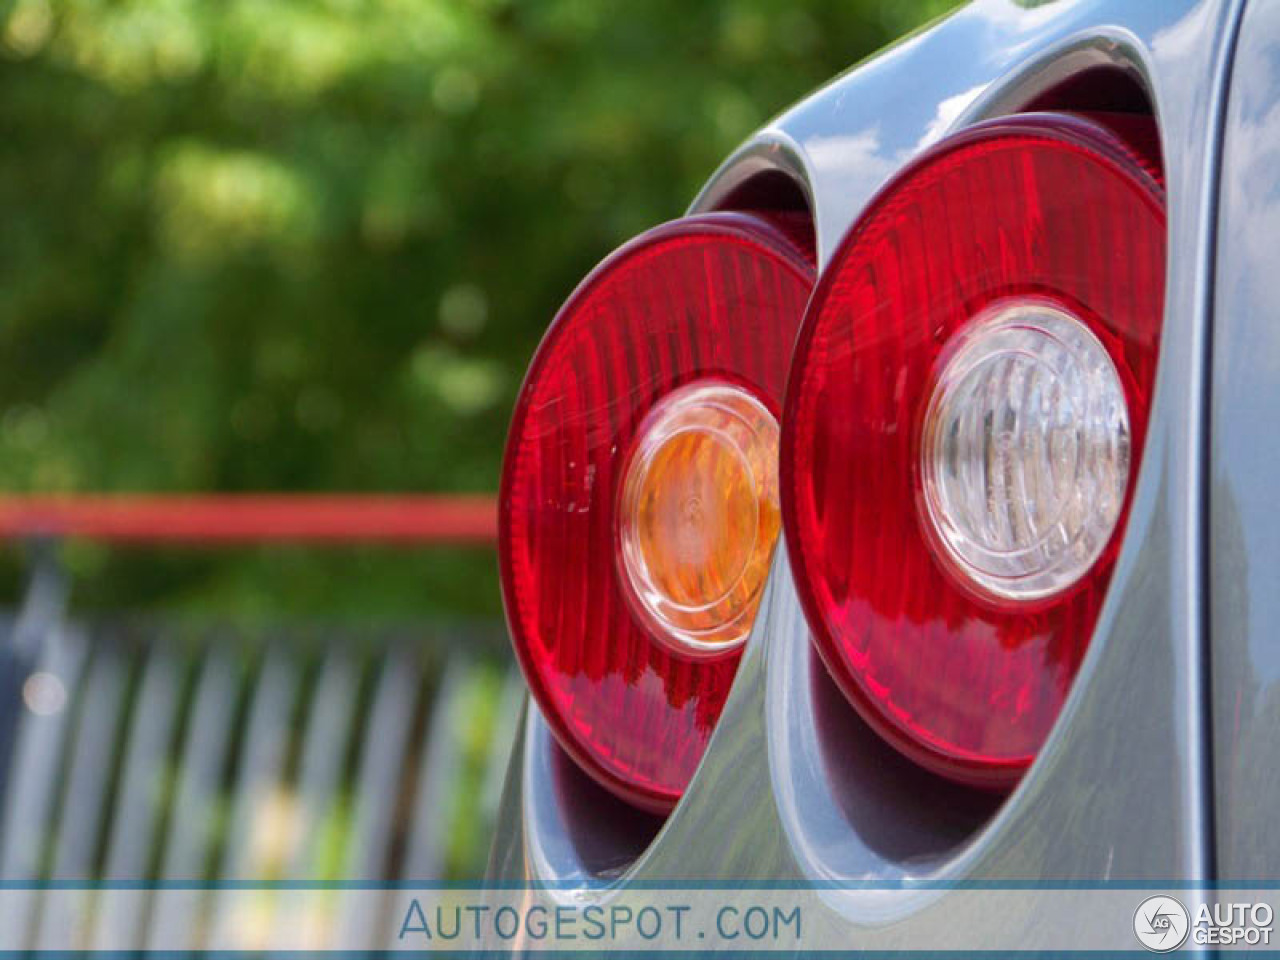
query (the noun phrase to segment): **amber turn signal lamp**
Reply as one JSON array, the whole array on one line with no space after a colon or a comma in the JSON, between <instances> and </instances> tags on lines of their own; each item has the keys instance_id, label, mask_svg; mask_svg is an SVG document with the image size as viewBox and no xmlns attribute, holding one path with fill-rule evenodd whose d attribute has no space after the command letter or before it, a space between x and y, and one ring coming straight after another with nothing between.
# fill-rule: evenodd
<instances>
[{"instance_id":1,"label":"amber turn signal lamp","mask_svg":"<svg viewBox=\"0 0 1280 960\"><path fill-rule=\"evenodd\" d=\"M685 387L665 398L647 418L624 472L619 521L621 567L635 610L658 638L680 652L696 656L723 652L745 641L757 607L780 524L777 472L779 429L775 418L747 389L710 380Z\"/></svg>"}]
</instances>

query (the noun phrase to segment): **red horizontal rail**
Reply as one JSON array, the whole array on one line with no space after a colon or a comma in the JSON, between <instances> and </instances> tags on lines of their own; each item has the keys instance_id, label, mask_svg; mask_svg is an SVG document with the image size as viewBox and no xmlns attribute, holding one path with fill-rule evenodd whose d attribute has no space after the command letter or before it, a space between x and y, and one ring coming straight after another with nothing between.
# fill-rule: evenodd
<instances>
[{"instance_id":1,"label":"red horizontal rail","mask_svg":"<svg viewBox=\"0 0 1280 960\"><path fill-rule=\"evenodd\" d=\"M490 496L452 496L312 495L248 494L202 496L156 495L0 496L0 538L61 537L132 543L241 544L303 542L335 544L365 542L429 545L492 545L497 538L496 500Z\"/></svg>"}]
</instances>

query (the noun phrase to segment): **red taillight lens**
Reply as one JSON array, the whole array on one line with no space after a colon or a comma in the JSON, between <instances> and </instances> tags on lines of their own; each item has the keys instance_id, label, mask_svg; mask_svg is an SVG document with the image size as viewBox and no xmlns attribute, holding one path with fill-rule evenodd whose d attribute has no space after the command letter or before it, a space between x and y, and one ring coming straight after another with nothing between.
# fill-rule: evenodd
<instances>
[{"instance_id":1,"label":"red taillight lens","mask_svg":"<svg viewBox=\"0 0 1280 960\"><path fill-rule=\"evenodd\" d=\"M610 257L587 278L558 314L533 360L517 404L508 441L501 492L500 553L505 604L513 641L527 680L558 740L586 771L617 794L646 809L664 812L678 799L697 765L723 705L756 607L779 524L777 498L777 417L796 331L813 282L813 266L783 233L754 216L717 214L685 219L648 232Z\"/></svg>"},{"instance_id":2,"label":"red taillight lens","mask_svg":"<svg viewBox=\"0 0 1280 960\"><path fill-rule=\"evenodd\" d=\"M1035 756L1063 702L1091 635L1109 581L1144 437L1163 307L1165 244L1164 192L1157 178L1120 140L1087 119L1062 115L1029 115L981 124L939 145L910 166L881 193L843 241L817 288L797 344L784 416L781 473L784 526L796 583L822 659L862 716L901 751L932 770L962 781L996 786L1014 782Z\"/></svg>"}]
</instances>

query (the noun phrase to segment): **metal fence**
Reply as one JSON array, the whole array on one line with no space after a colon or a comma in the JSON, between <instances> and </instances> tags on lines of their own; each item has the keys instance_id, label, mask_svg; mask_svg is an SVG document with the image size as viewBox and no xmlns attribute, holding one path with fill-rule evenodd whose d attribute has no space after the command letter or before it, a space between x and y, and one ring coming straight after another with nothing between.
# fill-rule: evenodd
<instances>
[{"instance_id":1,"label":"metal fence","mask_svg":"<svg viewBox=\"0 0 1280 960\"><path fill-rule=\"evenodd\" d=\"M20 611L0 624L0 880L10 886L104 885L87 899L75 930L43 918L39 891L9 905L19 913L0 922L24 924L31 948L82 949L125 938L139 948L178 933L197 950L211 932L251 928L259 942L273 930L308 928L308 941L320 945L356 924L369 929L368 898L349 896L342 883L428 885L434 881L479 879L524 689L497 625L385 628L366 633L304 626L252 631L155 619L77 620L66 608L67 584L50 551L38 561ZM289 884L335 884L323 915L299 916ZM280 884L268 902L255 902L250 916L226 885L244 884ZM121 886L159 887L150 903L117 894ZM196 883L206 888L198 897L179 896L165 886Z\"/></svg>"}]
</instances>

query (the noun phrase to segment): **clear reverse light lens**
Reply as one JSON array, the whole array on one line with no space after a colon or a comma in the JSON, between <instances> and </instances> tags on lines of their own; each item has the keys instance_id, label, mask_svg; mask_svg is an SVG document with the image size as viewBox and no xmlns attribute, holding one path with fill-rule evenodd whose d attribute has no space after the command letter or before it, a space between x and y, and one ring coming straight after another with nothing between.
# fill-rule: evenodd
<instances>
[{"instance_id":1,"label":"clear reverse light lens","mask_svg":"<svg viewBox=\"0 0 1280 960\"><path fill-rule=\"evenodd\" d=\"M1115 529L1124 501L1130 466L1130 424L1123 386L1106 348L1081 320L1048 301L1025 300L995 305L957 333L948 347L925 414L921 436L922 502L926 527L946 566L979 593L999 600L1030 601L1059 594L1081 579L1099 557Z\"/></svg>"}]
</instances>

